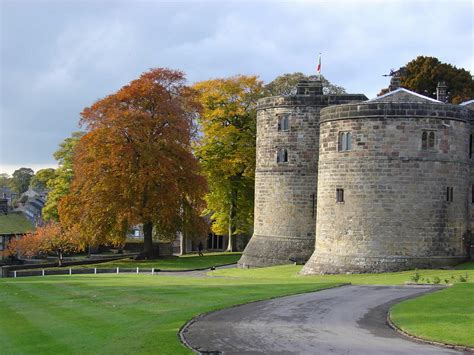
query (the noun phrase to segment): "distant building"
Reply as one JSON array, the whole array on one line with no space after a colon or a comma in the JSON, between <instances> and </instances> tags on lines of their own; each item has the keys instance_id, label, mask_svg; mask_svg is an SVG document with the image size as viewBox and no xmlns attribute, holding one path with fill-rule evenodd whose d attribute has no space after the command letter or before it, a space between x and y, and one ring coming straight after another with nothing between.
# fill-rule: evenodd
<instances>
[{"instance_id":1,"label":"distant building","mask_svg":"<svg viewBox=\"0 0 474 355\"><path fill-rule=\"evenodd\" d=\"M11 240L20 238L21 237L28 232L34 230L33 224L20 212L10 212L6 214L0 214L0 262L5 260L4 252L7 248Z\"/></svg>"}]
</instances>

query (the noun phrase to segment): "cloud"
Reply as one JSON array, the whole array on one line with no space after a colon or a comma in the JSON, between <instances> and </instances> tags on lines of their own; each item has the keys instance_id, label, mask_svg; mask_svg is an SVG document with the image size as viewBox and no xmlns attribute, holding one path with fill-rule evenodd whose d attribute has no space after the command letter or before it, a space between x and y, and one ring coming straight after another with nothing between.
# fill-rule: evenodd
<instances>
[{"instance_id":1,"label":"cloud","mask_svg":"<svg viewBox=\"0 0 474 355\"><path fill-rule=\"evenodd\" d=\"M472 3L468 1L366 1L228 2L94 1L3 1L1 7L1 101L0 164L53 163L52 155L61 141L77 128L78 116L82 109L102 97L115 91L151 67L165 66L185 70L190 82L240 74L256 74L268 82L282 73L300 71L309 74L314 73L318 52L323 52L323 73L328 79L352 92L363 93L372 98L389 81L381 75L401 66L418 55L431 55L460 67L473 70L472 38L473 34Z\"/></svg>"}]
</instances>

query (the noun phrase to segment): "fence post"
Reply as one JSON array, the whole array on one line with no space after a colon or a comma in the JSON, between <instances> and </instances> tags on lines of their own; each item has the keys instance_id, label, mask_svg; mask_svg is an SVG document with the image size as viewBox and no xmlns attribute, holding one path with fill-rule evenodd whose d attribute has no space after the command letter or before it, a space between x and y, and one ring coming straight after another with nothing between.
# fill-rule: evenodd
<instances>
[{"instance_id":1,"label":"fence post","mask_svg":"<svg viewBox=\"0 0 474 355\"><path fill-rule=\"evenodd\" d=\"M42 269L42 276L45 276L45 271L46 270Z\"/></svg>"},{"instance_id":2,"label":"fence post","mask_svg":"<svg viewBox=\"0 0 474 355\"><path fill-rule=\"evenodd\" d=\"M69 268L69 275L72 275L72 268Z\"/></svg>"},{"instance_id":3,"label":"fence post","mask_svg":"<svg viewBox=\"0 0 474 355\"><path fill-rule=\"evenodd\" d=\"M14 278L17 278L17 272L15 269L14 274Z\"/></svg>"},{"instance_id":4,"label":"fence post","mask_svg":"<svg viewBox=\"0 0 474 355\"><path fill-rule=\"evenodd\" d=\"M97 274L97 268L94 268L94 274Z\"/></svg>"},{"instance_id":5,"label":"fence post","mask_svg":"<svg viewBox=\"0 0 474 355\"><path fill-rule=\"evenodd\" d=\"M139 274L139 267L137 267L136 273Z\"/></svg>"},{"instance_id":6,"label":"fence post","mask_svg":"<svg viewBox=\"0 0 474 355\"><path fill-rule=\"evenodd\" d=\"M116 273L119 274L119 267L117 267Z\"/></svg>"},{"instance_id":7,"label":"fence post","mask_svg":"<svg viewBox=\"0 0 474 355\"><path fill-rule=\"evenodd\" d=\"M155 269L156 268L152 268L152 277L154 275Z\"/></svg>"}]
</instances>

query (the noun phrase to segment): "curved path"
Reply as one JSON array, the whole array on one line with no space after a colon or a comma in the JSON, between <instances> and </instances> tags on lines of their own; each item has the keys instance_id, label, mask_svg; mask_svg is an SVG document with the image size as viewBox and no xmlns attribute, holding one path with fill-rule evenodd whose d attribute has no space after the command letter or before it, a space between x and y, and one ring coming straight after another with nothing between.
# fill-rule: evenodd
<instances>
[{"instance_id":1,"label":"curved path","mask_svg":"<svg viewBox=\"0 0 474 355\"><path fill-rule=\"evenodd\" d=\"M183 328L181 335L187 344L195 350L205 353L244 354L260 353L271 354L438 354L461 354L457 351L415 342L399 335L386 325L386 315L390 306L404 299L414 297L435 290L435 287L411 286L345 286L322 291L252 303L215 312L199 317Z\"/></svg>"}]
</instances>

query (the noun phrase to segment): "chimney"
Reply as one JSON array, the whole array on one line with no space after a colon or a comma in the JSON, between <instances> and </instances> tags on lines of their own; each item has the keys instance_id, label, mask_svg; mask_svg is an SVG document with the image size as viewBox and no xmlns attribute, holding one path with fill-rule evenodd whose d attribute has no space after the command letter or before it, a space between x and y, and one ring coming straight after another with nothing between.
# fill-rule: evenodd
<instances>
[{"instance_id":1,"label":"chimney","mask_svg":"<svg viewBox=\"0 0 474 355\"><path fill-rule=\"evenodd\" d=\"M391 92L396 90L400 88L401 83L400 81L400 77L397 75L399 74L396 74L392 76L390 81L389 90Z\"/></svg>"},{"instance_id":2,"label":"chimney","mask_svg":"<svg viewBox=\"0 0 474 355\"><path fill-rule=\"evenodd\" d=\"M311 77L309 80L303 80L298 83L296 89L296 94L298 95L313 96L322 95L323 93L322 86L322 82L316 78Z\"/></svg>"},{"instance_id":3,"label":"chimney","mask_svg":"<svg viewBox=\"0 0 474 355\"><path fill-rule=\"evenodd\" d=\"M443 81L439 81L436 90L437 100L443 102L444 104L447 100L447 87L445 82Z\"/></svg>"}]
</instances>

